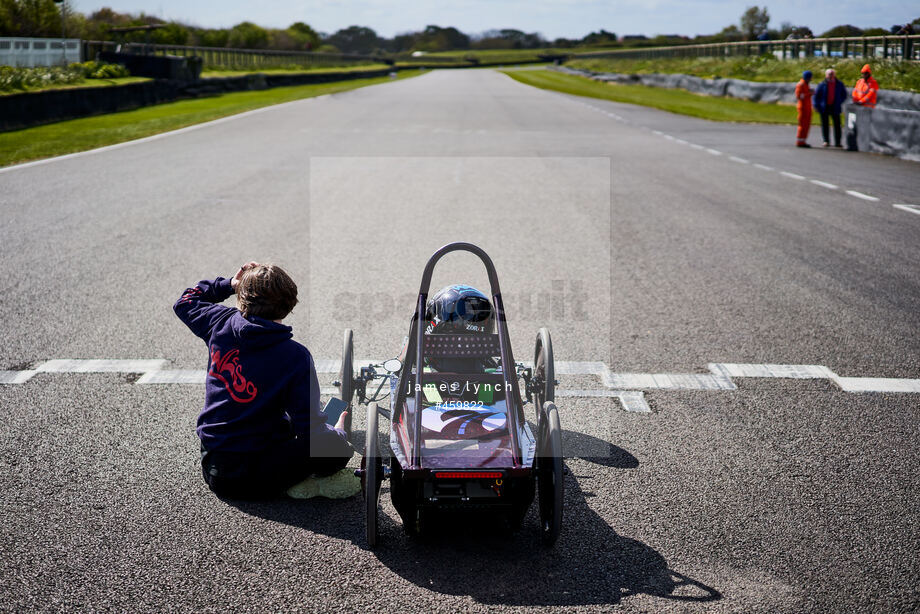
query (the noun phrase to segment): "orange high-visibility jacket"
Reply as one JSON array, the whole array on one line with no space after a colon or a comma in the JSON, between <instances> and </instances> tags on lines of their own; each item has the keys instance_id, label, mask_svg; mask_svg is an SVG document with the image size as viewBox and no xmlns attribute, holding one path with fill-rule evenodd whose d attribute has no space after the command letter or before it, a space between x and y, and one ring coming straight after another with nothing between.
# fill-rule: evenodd
<instances>
[{"instance_id":1,"label":"orange high-visibility jacket","mask_svg":"<svg viewBox=\"0 0 920 614\"><path fill-rule=\"evenodd\" d=\"M796 86L795 91L795 95L797 102L797 107L800 109L811 109L812 105L812 96L813 92L810 88L810 84L803 79L801 79Z\"/></svg>"},{"instance_id":2,"label":"orange high-visibility jacket","mask_svg":"<svg viewBox=\"0 0 920 614\"><path fill-rule=\"evenodd\" d=\"M878 82L871 76L867 80L862 78L858 80L852 92L852 98L855 103L860 104L867 107L874 108L877 101Z\"/></svg>"}]
</instances>

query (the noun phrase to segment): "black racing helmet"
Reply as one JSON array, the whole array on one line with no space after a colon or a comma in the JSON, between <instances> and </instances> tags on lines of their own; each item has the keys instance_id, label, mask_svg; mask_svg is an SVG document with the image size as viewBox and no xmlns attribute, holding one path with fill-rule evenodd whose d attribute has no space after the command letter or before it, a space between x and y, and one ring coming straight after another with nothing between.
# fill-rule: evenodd
<instances>
[{"instance_id":1,"label":"black racing helmet","mask_svg":"<svg viewBox=\"0 0 920 614\"><path fill-rule=\"evenodd\" d=\"M494 318L491 303L485 295L475 288L467 285L456 284L442 288L427 302L425 334L443 335L460 334L481 334L494 332ZM428 364L438 371L463 373L464 372L479 372L488 367L493 366L487 358L430 358Z\"/></svg>"},{"instance_id":2,"label":"black racing helmet","mask_svg":"<svg viewBox=\"0 0 920 614\"><path fill-rule=\"evenodd\" d=\"M442 288L427 302L425 334L472 334L493 332L494 324L493 310L490 302L484 294L475 288L467 285L456 284Z\"/></svg>"}]
</instances>

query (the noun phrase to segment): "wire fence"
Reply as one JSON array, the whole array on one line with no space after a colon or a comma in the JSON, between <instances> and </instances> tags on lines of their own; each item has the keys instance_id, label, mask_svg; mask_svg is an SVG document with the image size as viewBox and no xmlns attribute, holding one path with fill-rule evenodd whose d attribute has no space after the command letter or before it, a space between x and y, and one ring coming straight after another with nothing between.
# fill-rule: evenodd
<instances>
[{"instance_id":1,"label":"wire fence","mask_svg":"<svg viewBox=\"0 0 920 614\"><path fill-rule=\"evenodd\" d=\"M117 43L109 41L83 41L83 58L92 59L101 51L117 51L145 55L189 57L201 57L204 69L243 70L253 70L294 67L308 69L355 66L382 63L393 63L390 59L380 56L352 54L267 50L260 50L135 43Z\"/></svg>"},{"instance_id":2,"label":"wire fence","mask_svg":"<svg viewBox=\"0 0 920 614\"><path fill-rule=\"evenodd\" d=\"M793 59L819 57L905 60L914 61L920 60L920 35L892 35L887 36L823 38L785 40L755 41L682 45L663 47L616 49L575 54L572 58L652 59L678 57L728 57L762 55L772 55L779 59Z\"/></svg>"}]
</instances>

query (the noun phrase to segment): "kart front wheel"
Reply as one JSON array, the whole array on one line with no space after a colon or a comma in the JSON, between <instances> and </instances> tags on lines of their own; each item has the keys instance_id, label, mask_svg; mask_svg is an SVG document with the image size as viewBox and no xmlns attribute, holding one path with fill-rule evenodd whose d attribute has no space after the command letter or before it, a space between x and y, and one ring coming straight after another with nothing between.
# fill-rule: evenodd
<instances>
[{"instance_id":1,"label":"kart front wheel","mask_svg":"<svg viewBox=\"0 0 920 614\"><path fill-rule=\"evenodd\" d=\"M540 424L545 402L554 402L555 379L553 351L551 336L547 328L541 328L538 332L535 344L532 382L534 387L533 392L537 423Z\"/></svg>"},{"instance_id":2,"label":"kart front wheel","mask_svg":"<svg viewBox=\"0 0 920 614\"><path fill-rule=\"evenodd\" d=\"M378 534L378 504L379 488L382 477L382 463L378 448L378 415L376 403L371 403L367 409L367 423L365 453L362 463L363 467L362 484L365 503L366 527L366 537L368 548L372 549L376 546Z\"/></svg>"},{"instance_id":3,"label":"kart front wheel","mask_svg":"<svg viewBox=\"0 0 920 614\"><path fill-rule=\"evenodd\" d=\"M563 512L564 488L561 428L557 408L553 402L548 402L544 405L539 428L538 449L536 461L536 469L542 542L548 546L553 545L561 532Z\"/></svg>"},{"instance_id":4,"label":"kart front wheel","mask_svg":"<svg viewBox=\"0 0 920 614\"><path fill-rule=\"evenodd\" d=\"M351 404L354 393L353 341L353 333L352 329L345 329L343 341L342 361L340 367L338 375L339 398L347 404Z\"/></svg>"}]
</instances>

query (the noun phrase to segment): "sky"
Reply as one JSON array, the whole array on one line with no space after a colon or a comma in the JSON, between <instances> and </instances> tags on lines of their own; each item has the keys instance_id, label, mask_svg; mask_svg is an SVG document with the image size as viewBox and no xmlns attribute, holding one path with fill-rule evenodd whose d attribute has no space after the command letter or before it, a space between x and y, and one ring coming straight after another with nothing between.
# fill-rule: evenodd
<instances>
[{"instance_id":1,"label":"sky","mask_svg":"<svg viewBox=\"0 0 920 614\"><path fill-rule=\"evenodd\" d=\"M242 21L252 21L264 27L280 28L302 20L318 31L329 33L351 25L371 26L379 35L390 37L397 33L420 30L427 25L452 26L470 35L491 29L512 28L529 32L539 32L547 38L578 38L602 28L619 34L683 34L691 36L717 32L727 25L738 22L743 11L755 2L768 8L771 18L770 27L777 27L786 21L810 27L817 35L839 24L851 24L861 27L888 27L920 17L920 0L774 0L768 3L760 0L453 0L438 2L431 0L273 0L257 3L245 0L72 0L71 5L80 12L88 13L106 6L119 12L144 13L205 27L229 27Z\"/></svg>"}]
</instances>

